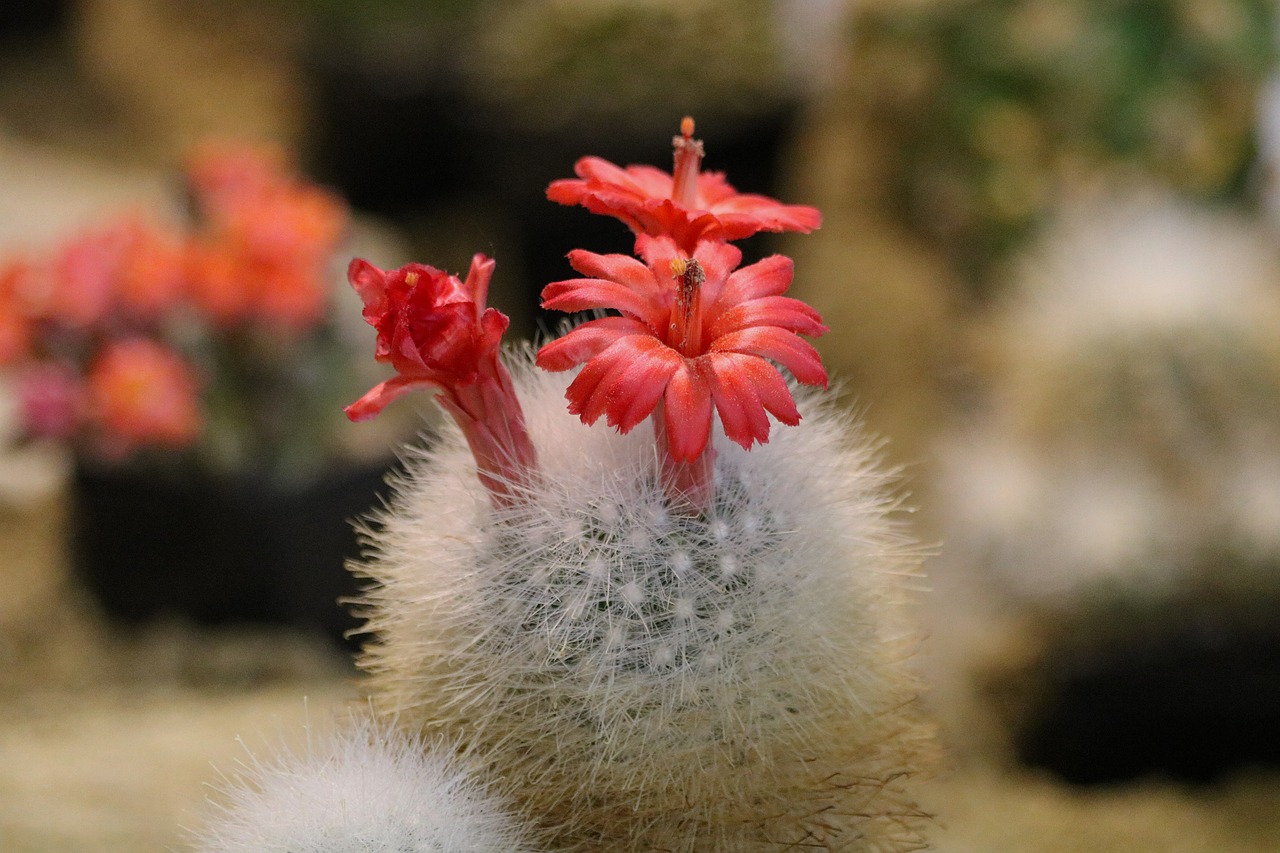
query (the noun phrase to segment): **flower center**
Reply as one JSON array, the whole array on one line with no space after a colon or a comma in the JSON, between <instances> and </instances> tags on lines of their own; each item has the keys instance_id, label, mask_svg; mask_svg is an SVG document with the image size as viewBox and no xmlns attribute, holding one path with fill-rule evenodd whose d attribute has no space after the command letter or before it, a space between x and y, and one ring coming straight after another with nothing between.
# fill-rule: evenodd
<instances>
[{"instance_id":1,"label":"flower center","mask_svg":"<svg viewBox=\"0 0 1280 853\"><path fill-rule=\"evenodd\" d=\"M705 281L705 271L695 258L676 258L671 261L672 274L677 283L670 327L670 343L685 357L695 357L700 354L701 340L701 307L700 290Z\"/></svg>"},{"instance_id":2,"label":"flower center","mask_svg":"<svg viewBox=\"0 0 1280 853\"><path fill-rule=\"evenodd\" d=\"M697 180L704 149L701 141L693 139L694 122L691 117L685 116L681 123L681 135L673 137L674 158L672 200L686 208L696 208Z\"/></svg>"}]
</instances>

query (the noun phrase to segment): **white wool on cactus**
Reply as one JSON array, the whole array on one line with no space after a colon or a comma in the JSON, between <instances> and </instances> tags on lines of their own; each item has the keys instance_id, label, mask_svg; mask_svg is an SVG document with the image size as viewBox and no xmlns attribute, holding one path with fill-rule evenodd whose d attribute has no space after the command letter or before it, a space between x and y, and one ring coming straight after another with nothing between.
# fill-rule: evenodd
<instances>
[{"instance_id":1,"label":"white wool on cactus","mask_svg":"<svg viewBox=\"0 0 1280 853\"><path fill-rule=\"evenodd\" d=\"M546 842L567 849L702 851L919 849L922 816L901 787L928 751L928 737L912 703L918 686L904 663L916 639L901 610L917 577L918 556L893 516L898 507L870 444L842 413L801 395L804 421L749 452L715 434L714 500L696 516L674 510L659 476L659 455L646 428L622 436L603 423L588 427L564 409L566 375L535 372L526 359L512 358L515 385L539 460L539 476L505 507L492 503L461 434L451 429L411 459L391 506L365 531L369 558L356 569L374 581L362 602L376 641L365 653L376 703L423 737L464 740L487 777L509 784L523 815L544 829Z\"/></svg>"},{"instance_id":2,"label":"white wool on cactus","mask_svg":"<svg viewBox=\"0 0 1280 853\"><path fill-rule=\"evenodd\" d=\"M224 779L205 826L196 832L194 848L200 853L519 853L532 850L517 820L505 810L505 803L471 778L452 750L435 748L374 721L356 718L346 728L310 739L303 754L282 749L265 758L250 756L237 773Z\"/></svg>"}]
</instances>

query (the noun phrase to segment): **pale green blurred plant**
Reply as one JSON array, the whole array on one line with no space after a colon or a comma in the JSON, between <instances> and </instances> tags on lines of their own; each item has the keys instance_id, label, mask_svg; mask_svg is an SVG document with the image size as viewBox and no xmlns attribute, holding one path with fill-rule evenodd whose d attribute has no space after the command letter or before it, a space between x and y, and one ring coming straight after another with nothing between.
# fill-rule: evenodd
<instances>
[{"instance_id":1,"label":"pale green blurred plant","mask_svg":"<svg viewBox=\"0 0 1280 853\"><path fill-rule=\"evenodd\" d=\"M850 86L867 123L882 142L894 211L909 227L940 246L977 289L990 286L994 271L1025 239L1064 190L1122 179L1158 180L1194 198L1248 204L1256 201L1257 98L1275 61L1274 5L1264 0L961 0L954 2L870 10L858 17Z\"/></svg>"}]
</instances>

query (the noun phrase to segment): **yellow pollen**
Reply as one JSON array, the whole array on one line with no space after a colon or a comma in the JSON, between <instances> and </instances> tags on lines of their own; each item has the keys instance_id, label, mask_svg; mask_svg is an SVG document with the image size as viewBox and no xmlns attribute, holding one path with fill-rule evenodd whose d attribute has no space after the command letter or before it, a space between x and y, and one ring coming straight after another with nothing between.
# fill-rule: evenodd
<instances>
[{"instance_id":1,"label":"yellow pollen","mask_svg":"<svg viewBox=\"0 0 1280 853\"><path fill-rule=\"evenodd\" d=\"M406 283L410 286L415 286L421 275L415 271L410 272L406 273L405 278Z\"/></svg>"},{"instance_id":2,"label":"yellow pollen","mask_svg":"<svg viewBox=\"0 0 1280 853\"><path fill-rule=\"evenodd\" d=\"M701 286L705 281L705 272L700 263L694 258L684 259L678 259L680 271L678 275L681 279L681 292L687 299L692 300L696 298Z\"/></svg>"},{"instance_id":3,"label":"yellow pollen","mask_svg":"<svg viewBox=\"0 0 1280 853\"><path fill-rule=\"evenodd\" d=\"M689 259L681 258L678 257L671 260L670 267L673 278L682 278L689 264Z\"/></svg>"}]
</instances>

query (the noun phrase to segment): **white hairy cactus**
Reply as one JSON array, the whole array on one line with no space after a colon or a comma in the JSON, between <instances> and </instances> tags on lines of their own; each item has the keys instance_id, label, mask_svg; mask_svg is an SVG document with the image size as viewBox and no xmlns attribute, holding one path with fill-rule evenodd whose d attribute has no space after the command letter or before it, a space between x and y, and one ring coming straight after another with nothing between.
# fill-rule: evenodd
<instances>
[{"instance_id":1,"label":"white hairy cactus","mask_svg":"<svg viewBox=\"0 0 1280 853\"><path fill-rule=\"evenodd\" d=\"M533 850L519 822L505 810L506 804L469 776L451 750L429 747L423 741L367 719L357 718L346 727L316 738L302 754L281 750L264 759L251 757L236 777L226 779L207 824L195 836L197 853L526 853Z\"/></svg>"},{"instance_id":2,"label":"white hairy cactus","mask_svg":"<svg viewBox=\"0 0 1280 853\"><path fill-rule=\"evenodd\" d=\"M366 533L371 556L357 570L375 581L363 601L375 637L365 659L379 707L425 737L463 739L474 758L514 791L523 815L539 824L556 847L624 851L907 850L918 848L920 814L900 787L928 748L912 702L917 686L902 664L914 640L900 613L917 561L891 514L896 508L870 447L843 416L801 396L804 422L748 452L716 435L715 499L702 515L675 513L658 475L658 453L645 429L623 436L602 423L589 428L564 409L565 377L535 372L526 362L513 370L528 429L539 458L540 478L505 506L492 502L459 431L448 429L434 446L411 459L392 505Z\"/></svg>"}]
</instances>

